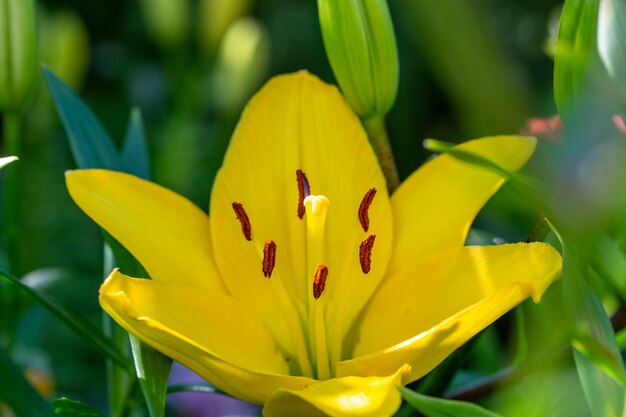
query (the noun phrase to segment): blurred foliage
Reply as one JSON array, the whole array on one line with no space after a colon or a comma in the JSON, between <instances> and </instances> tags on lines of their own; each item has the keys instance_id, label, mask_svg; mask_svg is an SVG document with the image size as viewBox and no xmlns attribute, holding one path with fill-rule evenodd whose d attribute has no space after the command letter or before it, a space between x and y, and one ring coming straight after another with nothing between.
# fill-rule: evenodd
<instances>
[{"instance_id":1,"label":"blurred foliage","mask_svg":"<svg viewBox=\"0 0 626 417\"><path fill-rule=\"evenodd\" d=\"M613 122L615 116L626 117L624 34L626 22L624 1L615 0L490 0L460 1L388 0L399 56L398 98L385 119L401 178L405 178L432 153L422 147L422 140L433 137L452 143L479 136L518 133L530 117L548 117L560 110L563 124L542 138L528 173L539 181L522 188L514 179L493 198L475 221L468 243L489 244L545 238L549 235L541 219L547 214L564 238L569 252L565 279L551 288L539 304L524 303L435 370L437 384L426 379L410 387L422 394L404 394L425 415L489 415L481 409L424 396L429 395L474 401L503 416L600 416L605 404L615 404L606 392L623 393L623 350L626 346L626 260L623 255L626 244L626 135ZM183 194L207 209L211 186L240 113L248 98L272 75L306 69L329 82L336 83L324 48L316 3L310 0L92 0L40 0L37 5L40 60L81 96L82 114L56 114L52 98L81 106L50 74L39 76L20 116L3 117L2 156L17 155L21 159L2 169L2 232L15 225L19 237L1 247L0 268L21 278L19 286L0 279L0 401L15 408L19 415L77 415L92 407L109 415L103 350L128 351L127 337L105 320L103 333L96 291L103 277L104 241L98 228L71 203L64 184L64 171L86 163L71 153L95 153ZM125 404L115 415L131 415L128 410L141 405L140 386L124 373L117 375L120 391L112 394L112 404ZM65 134L63 123L101 138L104 147L87 151ZM67 325L67 310L88 324ZM599 380L612 388L593 391ZM407 405L399 415L417 415ZM109 335L104 346L92 340ZM90 405L67 400L49 401L64 396ZM624 412L618 400L614 415ZM8 397L11 389L24 396ZM76 329L89 328L90 336ZM109 376L116 373L109 362Z\"/></svg>"}]
</instances>

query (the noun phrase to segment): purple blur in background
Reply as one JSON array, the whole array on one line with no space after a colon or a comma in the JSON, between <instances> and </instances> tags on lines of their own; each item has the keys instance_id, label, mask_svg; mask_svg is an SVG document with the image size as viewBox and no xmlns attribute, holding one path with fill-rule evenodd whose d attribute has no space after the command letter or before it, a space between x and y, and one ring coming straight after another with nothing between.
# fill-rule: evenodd
<instances>
[{"instance_id":1,"label":"purple blur in background","mask_svg":"<svg viewBox=\"0 0 626 417\"><path fill-rule=\"evenodd\" d=\"M260 407L223 395L217 394L188 392L172 393L167 396L167 401L170 407L177 411L182 417L210 417L243 416L260 416ZM174 362L170 374L169 381L169 385L188 384L195 384L197 383L206 384L205 380L179 363Z\"/></svg>"}]
</instances>

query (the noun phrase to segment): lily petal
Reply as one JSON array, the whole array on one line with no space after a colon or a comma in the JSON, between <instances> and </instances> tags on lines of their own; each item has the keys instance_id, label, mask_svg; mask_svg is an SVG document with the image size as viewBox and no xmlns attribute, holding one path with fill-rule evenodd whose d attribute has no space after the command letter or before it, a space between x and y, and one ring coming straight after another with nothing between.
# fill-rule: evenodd
<instances>
[{"instance_id":1,"label":"lily petal","mask_svg":"<svg viewBox=\"0 0 626 417\"><path fill-rule=\"evenodd\" d=\"M537 302L545 290L558 275L561 267L561 258L557 251L543 243L527 244L511 244L498 246L466 247L445 251L421 260L398 272L382 285L365 310L359 329L360 338L353 355L355 359L338 363L338 374L380 375L405 363L412 365L412 381L429 371L454 350L510 309L530 295Z\"/></svg>"},{"instance_id":2,"label":"lily petal","mask_svg":"<svg viewBox=\"0 0 626 417\"><path fill-rule=\"evenodd\" d=\"M100 288L100 305L121 326L144 342L188 367L224 391L248 401L260 404L266 401L275 390L282 387L299 389L315 381L307 378L289 376L289 366L266 326L254 315L228 295L199 290L195 287L189 287L143 279L130 278L114 270Z\"/></svg>"},{"instance_id":3,"label":"lily petal","mask_svg":"<svg viewBox=\"0 0 626 417\"><path fill-rule=\"evenodd\" d=\"M384 417L393 415L401 403L401 395L398 388L405 384L403 380L410 372L410 367L405 365L389 376L381 377L347 377L337 378L320 382L300 390L280 389L269 400L263 409L263 417L316 417L320 416L341 417Z\"/></svg>"},{"instance_id":4,"label":"lily petal","mask_svg":"<svg viewBox=\"0 0 626 417\"><path fill-rule=\"evenodd\" d=\"M415 259L443 250L463 245L472 222L481 208L506 180L496 173L460 160L450 155L443 154L427 162L402 183L391 199L395 226L394 232L395 238L393 254L389 266L389 273L408 263L412 263ZM521 168L534 152L536 142L534 138L515 136L498 136L469 141L459 145L455 148L486 158L506 170L515 171Z\"/></svg>"},{"instance_id":5,"label":"lily petal","mask_svg":"<svg viewBox=\"0 0 626 417\"><path fill-rule=\"evenodd\" d=\"M155 184L125 173L97 169L68 171L66 177L67 187L72 198L85 213L126 247L146 269L152 279L156 281L198 286L215 291L225 292L226 290L220 278L212 256L213 251L210 236L210 224L207 215L187 199L173 192Z\"/></svg>"},{"instance_id":6,"label":"lily petal","mask_svg":"<svg viewBox=\"0 0 626 417\"><path fill-rule=\"evenodd\" d=\"M328 267L328 277L322 298L326 299L327 312L330 339L341 342L344 333L379 283L386 268L392 241L391 211L384 178L361 124L336 89L304 71L272 78L248 104L233 136L222 167L217 176L212 193L210 210L216 262L231 293L264 318L283 345L289 346L289 331L282 323L285 317L297 317L304 322L313 289L308 285L319 263ZM307 176L312 194L326 196L330 202L323 241L323 255L311 262L307 262L307 217L299 218L297 170L302 170ZM369 233L376 234L371 270L366 276L361 270L358 248L366 235L360 224L358 213L362 199L371 187L378 190L369 210ZM276 245L275 267L269 280L264 277L262 266L264 241L273 240ZM248 216L251 229L251 240L247 239L233 211L232 203L240 203ZM277 289L278 282L288 296L282 298Z\"/></svg>"}]
</instances>

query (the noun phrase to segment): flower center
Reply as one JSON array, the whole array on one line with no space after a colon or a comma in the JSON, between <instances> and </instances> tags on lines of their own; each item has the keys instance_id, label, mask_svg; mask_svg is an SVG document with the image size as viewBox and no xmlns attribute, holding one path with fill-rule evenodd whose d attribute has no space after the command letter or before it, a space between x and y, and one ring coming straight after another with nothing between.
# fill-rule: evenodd
<instances>
[{"instance_id":1,"label":"flower center","mask_svg":"<svg viewBox=\"0 0 626 417\"><path fill-rule=\"evenodd\" d=\"M233 202L232 207L245 239L255 245L262 261L260 269L264 277L268 279L282 306L287 326L292 336L297 367L291 371L322 380L332 378L335 363L340 360L342 345L342 330L336 323L331 333L327 334L327 319L328 304L332 298L334 314L341 314L343 303L350 302L346 298L325 294L331 289L333 294L347 290L345 279L355 279L351 277L339 277L333 274L340 273L329 268L330 261L325 244L326 221L330 203L329 199L323 195L311 195L309 182L305 173L297 169L296 174L298 196L297 215L299 219L305 221L307 290L306 305L300 304L286 289L284 279L274 268L280 260L279 248L274 240L267 240L263 243L253 236L252 223L242 203ZM364 195L355 214L362 229L367 234L359 244L358 258L351 262L359 262L363 275L370 273L372 262L372 256L376 235L368 232L370 226L369 211L377 192L376 188L371 188Z\"/></svg>"}]
</instances>

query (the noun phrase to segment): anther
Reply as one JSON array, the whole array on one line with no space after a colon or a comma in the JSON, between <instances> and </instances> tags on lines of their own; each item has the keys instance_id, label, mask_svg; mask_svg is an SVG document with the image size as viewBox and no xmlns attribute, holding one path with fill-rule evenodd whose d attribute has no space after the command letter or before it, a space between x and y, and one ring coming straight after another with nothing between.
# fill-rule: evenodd
<instances>
[{"instance_id":1,"label":"anther","mask_svg":"<svg viewBox=\"0 0 626 417\"><path fill-rule=\"evenodd\" d=\"M277 245L273 240L269 240L264 243L263 256L262 267L263 273L266 278L270 278L275 265L276 253Z\"/></svg>"},{"instance_id":2,"label":"anther","mask_svg":"<svg viewBox=\"0 0 626 417\"><path fill-rule=\"evenodd\" d=\"M241 203L233 202L232 207L235 213L237 218L241 224L242 232L247 241L252 241L252 235L251 224L247 214Z\"/></svg>"},{"instance_id":3,"label":"anther","mask_svg":"<svg viewBox=\"0 0 626 417\"><path fill-rule=\"evenodd\" d=\"M360 263L362 271L365 274L369 273L371 268L371 258L373 246L375 241L376 235L370 234L360 243L359 253Z\"/></svg>"},{"instance_id":4,"label":"anther","mask_svg":"<svg viewBox=\"0 0 626 417\"><path fill-rule=\"evenodd\" d=\"M368 211L377 192L376 188L372 188L367 191L362 200L359 207L358 211L358 215L360 223L364 231L367 232L369 228L369 218Z\"/></svg>"},{"instance_id":5,"label":"anther","mask_svg":"<svg viewBox=\"0 0 626 417\"><path fill-rule=\"evenodd\" d=\"M304 204L304 199L310 195L310 189L308 180L305 174L302 170L298 169L296 172L297 177L298 193L298 205L297 214L300 219L302 219L304 215L306 210Z\"/></svg>"},{"instance_id":6,"label":"anther","mask_svg":"<svg viewBox=\"0 0 626 417\"><path fill-rule=\"evenodd\" d=\"M323 292L325 288L326 281L328 274L328 269L324 264L319 264L316 269L314 274L313 285L313 295L315 299L319 299Z\"/></svg>"}]
</instances>

